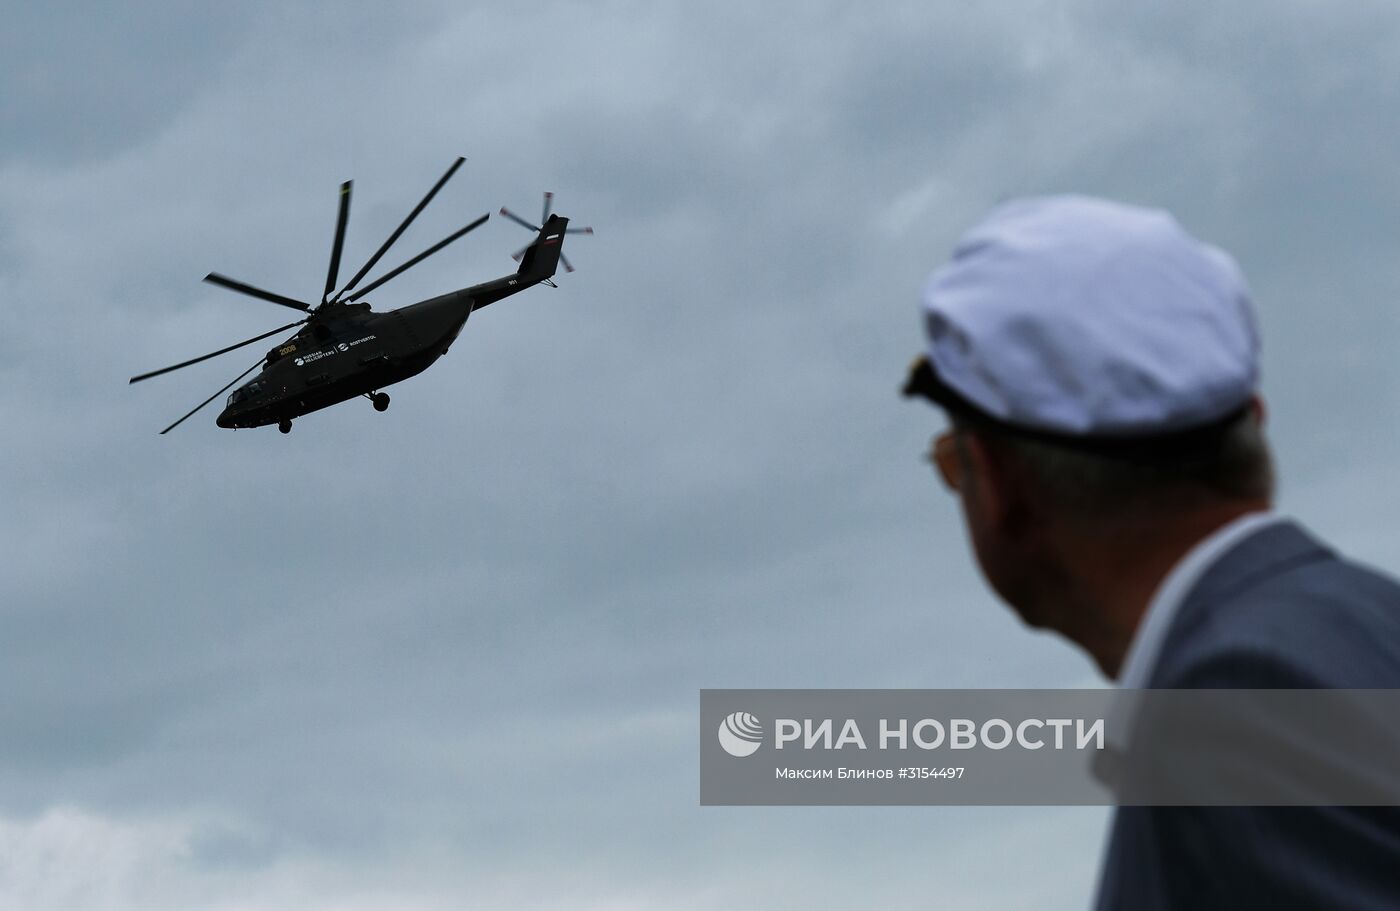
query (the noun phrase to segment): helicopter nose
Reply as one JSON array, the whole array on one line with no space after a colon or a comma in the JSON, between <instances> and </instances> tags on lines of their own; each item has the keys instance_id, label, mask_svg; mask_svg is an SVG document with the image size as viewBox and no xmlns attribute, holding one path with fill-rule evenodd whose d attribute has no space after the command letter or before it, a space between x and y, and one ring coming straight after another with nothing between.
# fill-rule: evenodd
<instances>
[{"instance_id":1,"label":"helicopter nose","mask_svg":"<svg viewBox=\"0 0 1400 911\"><path fill-rule=\"evenodd\" d=\"M221 428L230 429L234 428L230 409L226 409L220 413L216 420L216 425Z\"/></svg>"}]
</instances>

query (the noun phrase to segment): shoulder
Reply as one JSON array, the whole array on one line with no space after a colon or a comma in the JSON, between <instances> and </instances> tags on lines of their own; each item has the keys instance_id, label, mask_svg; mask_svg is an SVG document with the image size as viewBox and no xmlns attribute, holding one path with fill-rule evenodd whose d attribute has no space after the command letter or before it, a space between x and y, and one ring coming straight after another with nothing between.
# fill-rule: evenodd
<instances>
[{"instance_id":1,"label":"shoulder","mask_svg":"<svg viewBox=\"0 0 1400 911\"><path fill-rule=\"evenodd\" d=\"M1159 687L1290 687L1383 688L1400 687L1400 583L1378 571L1340 557L1290 522L1261 532L1224 555L1188 597L1163 647L1153 685Z\"/></svg>"},{"instance_id":2,"label":"shoulder","mask_svg":"<svg viewBox=\"0 0 1400 911\"><path fill-rule=\"evenodd\" d=\"M1113 823L1098 901L1099 909L1223 909L1252 908L1291 909L1341 907L1364 909L1395 908L1395 863L1400 854L1400 808L1383 807L1119 807Z\"/></svg>"}]
</instances>

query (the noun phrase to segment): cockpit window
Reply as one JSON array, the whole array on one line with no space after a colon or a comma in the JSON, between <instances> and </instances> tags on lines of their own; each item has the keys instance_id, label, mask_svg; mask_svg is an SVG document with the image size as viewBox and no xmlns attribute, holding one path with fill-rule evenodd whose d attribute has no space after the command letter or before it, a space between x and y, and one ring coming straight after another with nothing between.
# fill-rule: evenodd
<instances>
[{"instance_id":1,"label":"cockpit window","mask_svg":"<svg viewBox=\"0 0 1400 911\"><path fill-rule=\"evenodd\" d=\"M255 381L235 390L230 395L227 400L227 405L231 406L257 395L263 390L265 384L260 381Z\"/></svg>"}]
</instances>

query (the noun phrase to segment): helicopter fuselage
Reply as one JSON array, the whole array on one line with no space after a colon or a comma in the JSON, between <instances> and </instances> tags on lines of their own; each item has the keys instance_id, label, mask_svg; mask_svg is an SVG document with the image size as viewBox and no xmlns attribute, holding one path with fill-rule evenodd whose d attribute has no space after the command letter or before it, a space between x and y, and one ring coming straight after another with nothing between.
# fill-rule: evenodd
<instances>
[{"instance_id":1,"label":"helicopter fuselage","mask_svg":"<svg viewBox=\"0 0 1400 911\"><path fill-rule=\"evenodd\" d=\"M233 391L216 422L222 428L248 428L278 424L350 399L371 394L422 372L447 352L471 314L496 301L543 282L553 271L552 266L547 273L526 270L390 311L374 312L366 303L338 304L317 311L307 325L269 352L264 368L251 380ZM558 232L552 240L557 244L565 219L556 218Z\"/></svg>"}]
</instances>

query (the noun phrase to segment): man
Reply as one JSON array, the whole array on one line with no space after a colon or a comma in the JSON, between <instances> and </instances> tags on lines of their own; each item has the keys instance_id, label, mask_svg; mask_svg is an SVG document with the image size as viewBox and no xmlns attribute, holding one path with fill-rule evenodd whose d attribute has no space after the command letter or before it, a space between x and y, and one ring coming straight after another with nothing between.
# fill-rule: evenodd
<instances>
[{"instance_id":1,"label":"man","mask_svg":"<svg viewBox=\"0 0 1400 911\"><path fill-rule=\"evenodd\" d=\"M1103 673L1126 688L1400 688L1400 585L1347 561L1272 509L1273 477L1257 389L1259 345L1255 316L1242 275L1230 256L1189 236L1167 213L1083 197L1021 199L1000 206L965 236L949 264L932 274L922 294L928 353L913 367L904 393L927 398L947 411L951 426L934 443L931 459L959 499L975 555L991 587L1031 626L1056 630L1085 649ZM1400 811L1390 808L1121 807L1115 817L1099 888L1099 908L1400 908Z\"/></svg>"}]
</instances>

